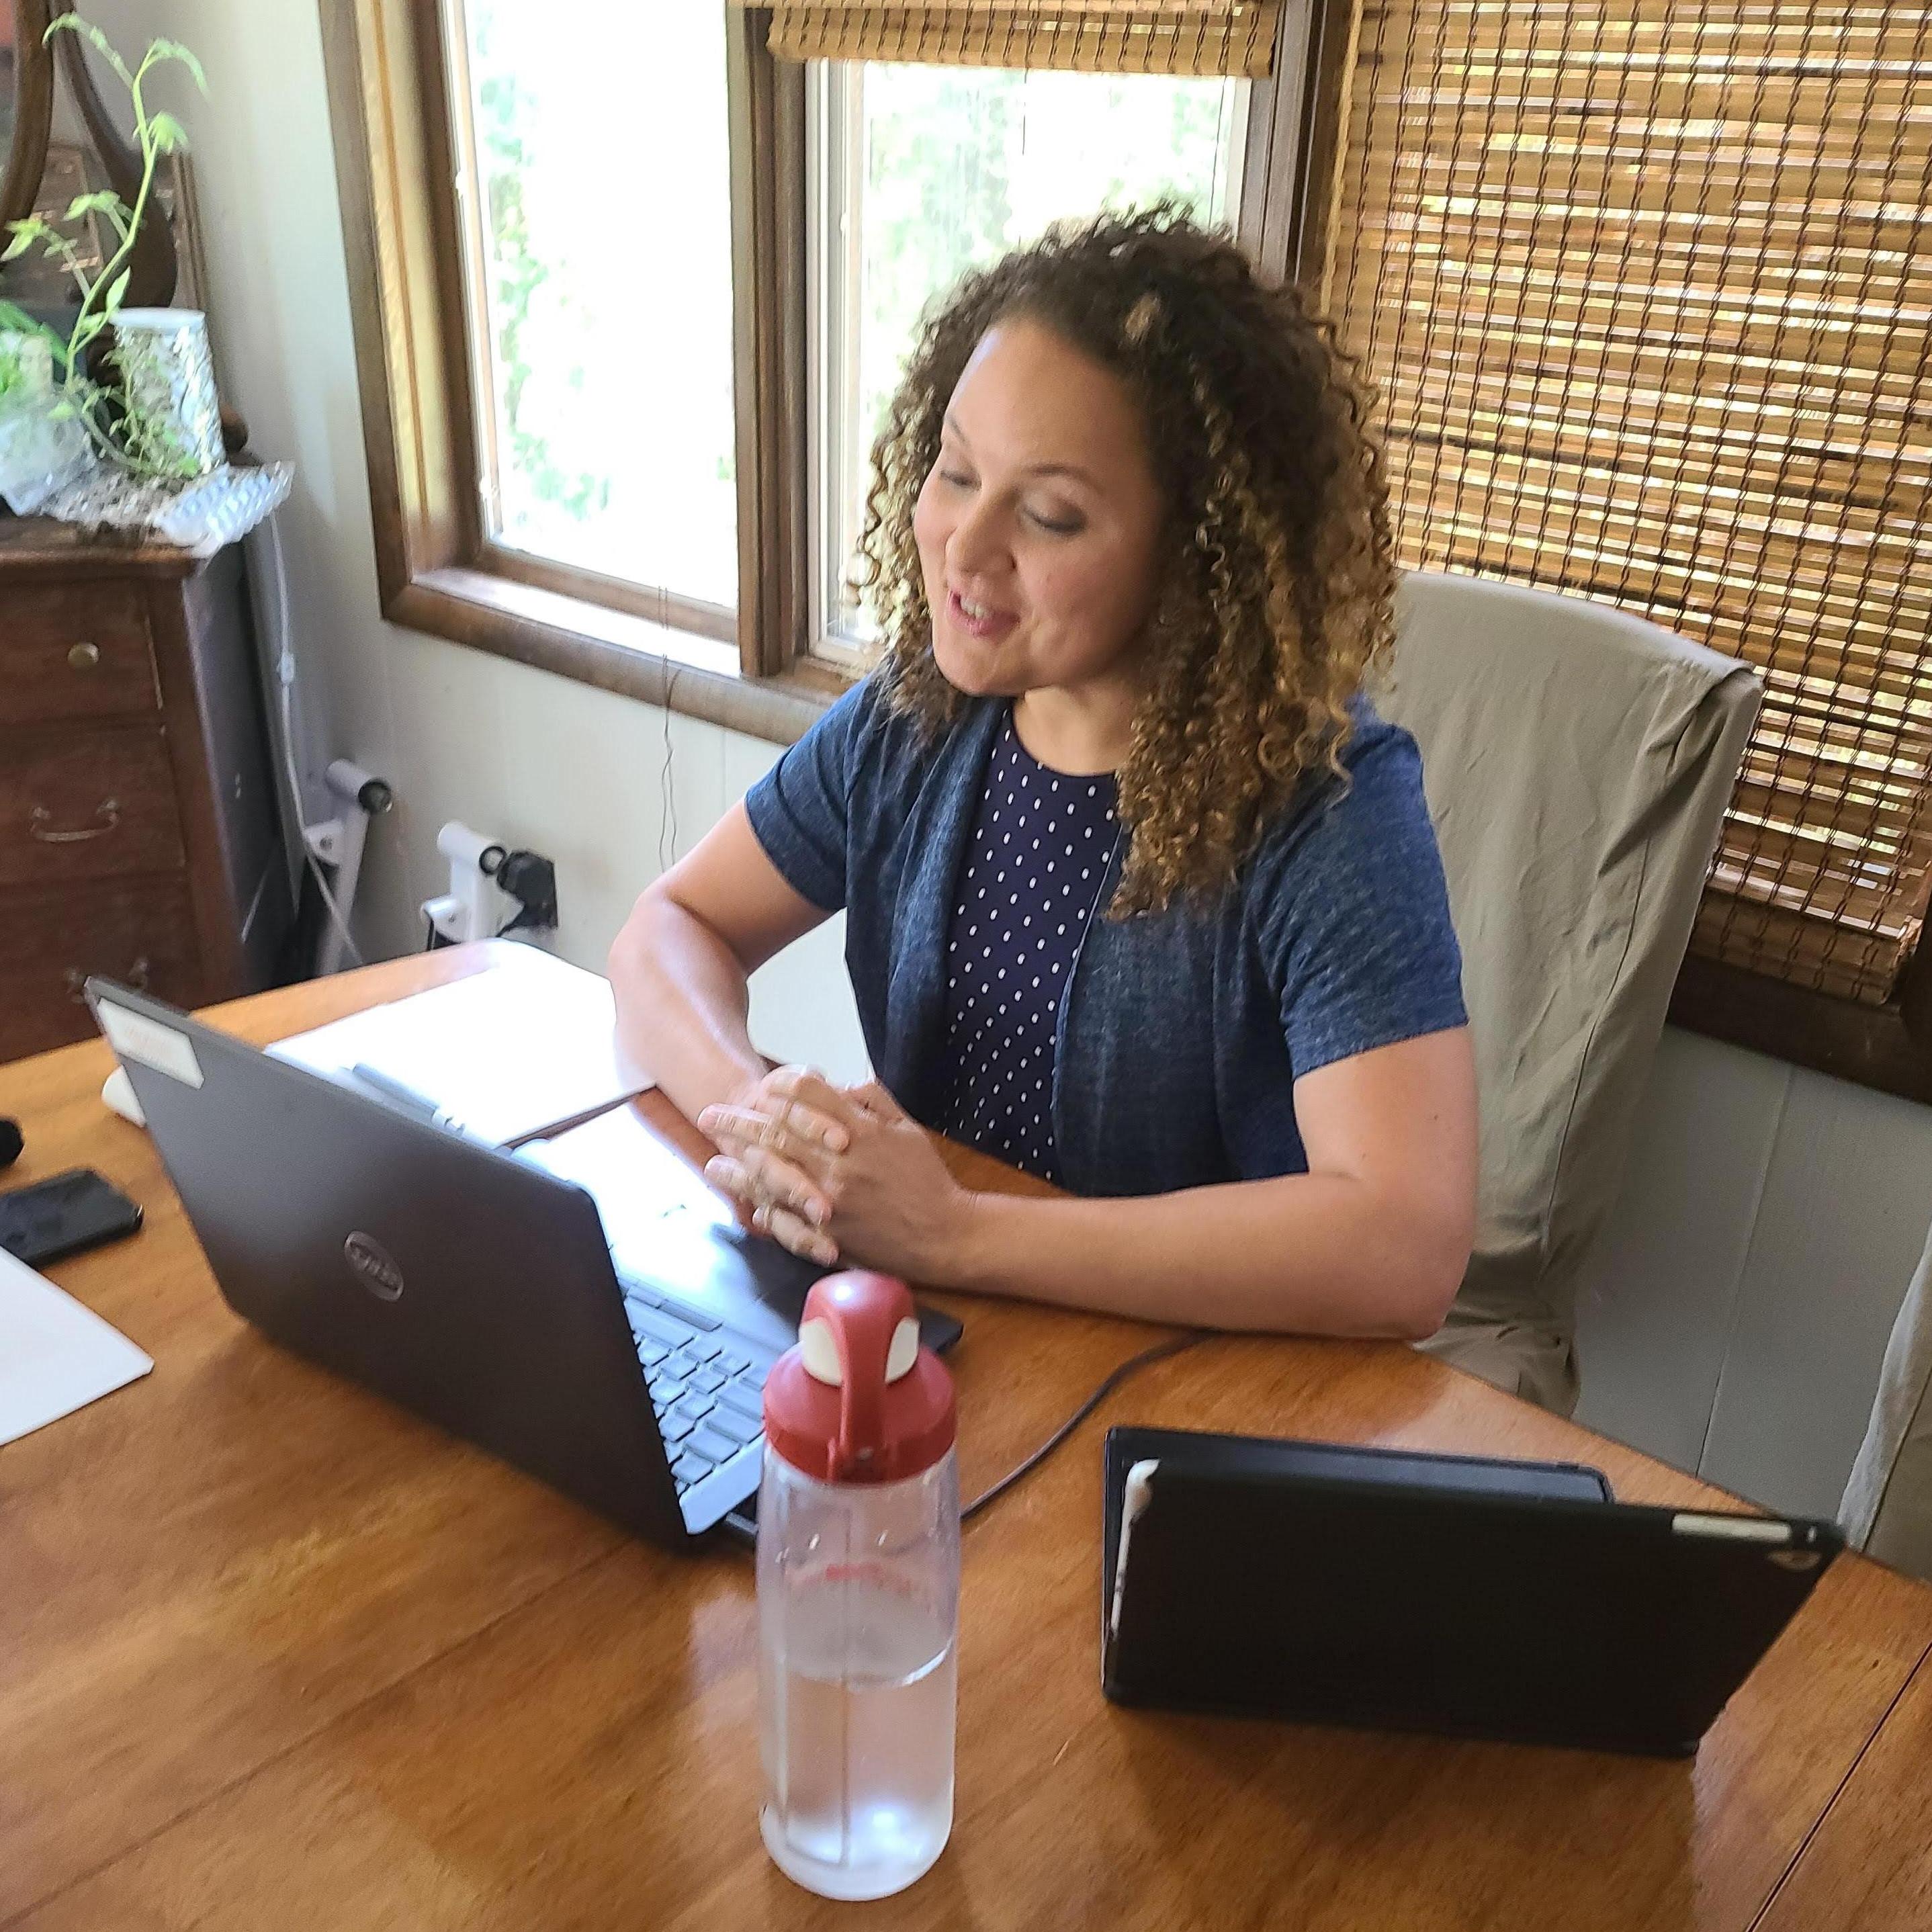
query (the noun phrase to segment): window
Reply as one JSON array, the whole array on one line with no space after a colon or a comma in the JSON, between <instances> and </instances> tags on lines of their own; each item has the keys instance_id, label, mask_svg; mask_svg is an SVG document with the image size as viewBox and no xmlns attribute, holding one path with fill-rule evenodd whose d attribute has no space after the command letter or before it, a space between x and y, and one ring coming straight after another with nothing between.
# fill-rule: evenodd
<instances>
[{"instance_id":1,"label":"window","mask_svg":"<svg viewBox=\"0 0 1932 1932\"><path fill-rule=\"evenodd\" d=\"M963 270L1065 217L1168 195L1235 229L1276 268L1284 263L1302 121L1300 80L1310 0L949 0L928 7L584 0L565 9L498 0L357 0L323 14L386 612L398 620L642 695L778 737L802 730L869 648L844 580L854 551L871 442L922 308Z\"/></svg>"},{"instance_id":2,"label":"window","mask_svg":"<svg viewBox=\"0 0 1932 1932\"><path fill-rule=\"evenodd\" d=\"M1331 192L1310 200L1334 215L1303 254L1332 314L1380 387L1400 560L1512 578L1609 599L1762 668L1766 696L1701 910L1693 952L1726 970L1680 981L1680 1010L1713 1030L1932 1097L1932 1067L1902 1024L1932 874L1932 594L1924 566L1932 474L1932 238L1924 204L1932 151L1932 8L1898 4L1784 8L1760 0L1682 7L1541 0L1500 8L1465 0L1374 0L1324 98ZM1828 997L1802 1027L1785 988Z\"/></svg>"},{"instance_id":3,"label":"window","mask_svg":"<svg viewBox=\"0 0 1932 1932\"><path fill-rule=\"evenodd\" d=\"M560 34L556 10L514 0L448 0L457 180L470 189L459 201L483 536L512 551L661 592L688 622L706 610L729 620L738 596L729 152L724 16L715 8L579 0L573 34Z\"/></svg>"},{"instance_id":4,"label":"window","mask_svg":"<svg viewBox=\"0 0 1932 1932\"><path fill-rule=\"evenodd\" d=\"M1171 198L1206 220L1232 228L1238 213L1250 87L1244 80L864 62L820 62L811 70L808 134L814 165L810 276L813 316L809 392L818 597L812 608L814 642L856 662L871 634L845 580L860 532L872 450L925 307L969 269L1040 233L1054 219Z\"/></svg>"}]
</instances>

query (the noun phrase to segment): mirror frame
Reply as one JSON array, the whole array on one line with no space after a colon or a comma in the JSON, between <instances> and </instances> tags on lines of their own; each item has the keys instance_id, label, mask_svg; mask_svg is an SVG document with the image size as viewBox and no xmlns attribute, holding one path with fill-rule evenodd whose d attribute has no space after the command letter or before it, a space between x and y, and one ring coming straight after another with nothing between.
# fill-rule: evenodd
<instances>
[{"instance_id":1,"label":"mirror frame","mask_svg":"<svg viewBox=\"0 0 1932 1932\"><path fill-rule=\"evenodd\" d=\"M32 213L43 177L51 127L55 68L53 56L45 40L50 17L47 0L0 0L0 5L11 4L15 23L16 101L11 151L0 163L0 226Z\"/></svg>"}]
</instances>

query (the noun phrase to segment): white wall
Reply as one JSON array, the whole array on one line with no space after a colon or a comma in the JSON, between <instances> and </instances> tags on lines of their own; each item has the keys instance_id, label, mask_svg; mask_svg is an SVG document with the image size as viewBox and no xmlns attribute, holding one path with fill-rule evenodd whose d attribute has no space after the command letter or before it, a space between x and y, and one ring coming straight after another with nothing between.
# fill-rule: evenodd
<instances>
[{"instance_id":1,"label":"white wall","mask_svg":"<svg viewBox=\"0 0 1932 1932\"><path fill-rule=\"evenodd\" d=\"M361 930L372 952L404 951L419 943L416 905L441 887L434 835L452 816L554 856L559 868L563 953L594 966L663 850L682 850L770 762L777 748L462 647L397 630L378 617L365 475L316 0L98 0L88 10L128 46L164 33L193 46L206 64L212 100L176 101L195 136L208 237L214 338L226 394L249 417L257 450L297 461L301 481L286 518L298 647L331 748L392 778L400 803L373 843ZM1829 1513L1858 1443L1889 1323L1932 1216L1932 1112L1694 1036L1670 1033L1658 1059L1628 1185L1592 1265L1581 1304L1586 1420L1764 1501ZM754 1018L767 1049L856 1074L862 1057L832 928L760 975ZM675 841L659 798L665 784L676 808Z\"/></svg>"},{"instance_id":2,"label":"white wall","mask_svg":"<svg viewBox=\"0 0 1932 1932\"><path fill-rule=\"evenodd\" d=\"M1792 1511L1833 1515L1862 1438L1892 1320L1925 1244L1932 1208L1932 1110L1688 1033L1666 1030L1654 1065L1622 1195L1580 1286L1579 1339L1585 1386L1579 1419L1752 1498Z\"/></svg>"}]
</instances>

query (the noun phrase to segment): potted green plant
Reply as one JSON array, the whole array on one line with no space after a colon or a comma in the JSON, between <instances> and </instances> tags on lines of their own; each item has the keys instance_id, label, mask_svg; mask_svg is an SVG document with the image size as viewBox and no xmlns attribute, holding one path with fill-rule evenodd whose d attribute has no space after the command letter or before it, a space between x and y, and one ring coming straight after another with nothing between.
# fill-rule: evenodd
<instances>
[{"instance_id":1,"label":"potted green plant","mask_svg":"<svg viewBox=\"0 0 1932 1932\"><path fill-rule=\"evenodd\" d=\"M158 315L186 316L186 312L124 310L135 240L154 208L156 176L164 156L186 150L187 134L175 116L150 105L146 89L156 70L172 64L184 67L205 96L206 82L200 61L188 47L169 39L153 40L138 64L130 69L100 28L71 11L51 22L47 37L68 32L84 36L128 92L142 173L132 206L110 190L93 190L74 197L58 223L38 214L13 222L0 264L38 248L69 272L81 296L79 309L64 339L10 303L0 303L0 344L45 343L55 368L55 394L46 411L52 420L76 424L97 457L136 478L158 482L203 475L220 460L217 407L207 361L205 326L197 316L176 325L199 341L173 346L198 394L184 396L182 372L159 367L152 339ZM104 224L112 243L99 268L90 272L85 254L62 226L92 218ZM0 359L0 399L4 399L5 364Z\"/></svg>"},{"instance_id":2,"label":"potted green plant","mask_svg":"<svg viewBox=\"0 0 1932 1932\"><path fill-rule=\"evenodd\" d=\"M38 509L56 490L85 472L94 461L87 438L76 421L58 414L62 400L56 380L56 356L64 351L62 340L10 306L0 311L0 504L23 514Z\"/></svg>"}]
</instances>

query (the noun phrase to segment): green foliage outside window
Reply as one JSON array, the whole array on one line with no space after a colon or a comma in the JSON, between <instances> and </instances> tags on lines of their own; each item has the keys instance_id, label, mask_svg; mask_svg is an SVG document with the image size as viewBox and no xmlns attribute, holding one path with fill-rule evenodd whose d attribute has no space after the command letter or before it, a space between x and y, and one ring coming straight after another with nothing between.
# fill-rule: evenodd
<instances>
[{"instance_id":1,"label":"green foliage outside window","mask_svg":"<svg viewBox=\"0 0 1932 1932\"><path fill-rule=\"evenodd\" d=\"M490 350L496 463L490 523L504 542L539 555L728 604L736 596L736 547L730 232L722 27L708 13L638 10L621 0L586 0L593 20L561 51L540 14L515 0L466 0L466 25L482 260L472 266ZM861 278L842 310L858 343L831 346L835 367L856 352L855 468L874 437L923 309L969 268L1034 236L1054 218L1172 197L1210 219L1226 218L1235 85L1220 82L872 65L859 80L860 178L846 184L845 219L856 222ZM864 478L854 473L837 485L847 501L829 521L834 545L848 541Z\"/></svg>"},{"instance_id":2,"label":"green foliage outside window","mask_svg":"<svg viewBox=\"0 0 1932 1932\"><path fill-rule=\"evenodd\" d=\"M524 131L530 120L527 101L514 75L490 74L478 87L476 139L491 242L490 308L501 422L509 433L511 464L532 496L580 520L608 506L610 478L580 470L566 471L556 460L540 414L524 408L530 373L525 341L533 299L553 274L532 244L523 182L530 158ZM584 374L580 366L572 372L576 386L581 387ZM484 57L488 58L488 35L479 33Z\"/></svg>"}]
</instances>

